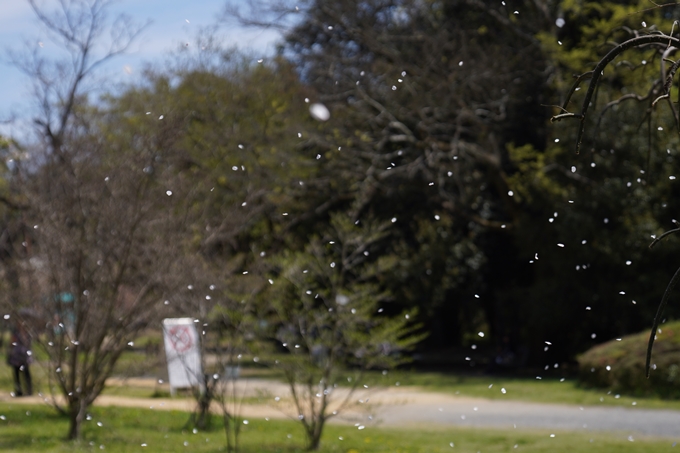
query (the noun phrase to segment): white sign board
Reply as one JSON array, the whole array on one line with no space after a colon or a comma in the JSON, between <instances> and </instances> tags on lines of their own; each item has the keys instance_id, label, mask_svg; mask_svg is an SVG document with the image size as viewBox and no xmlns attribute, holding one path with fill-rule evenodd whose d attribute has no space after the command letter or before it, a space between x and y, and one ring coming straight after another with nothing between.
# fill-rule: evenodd
<instances>
[{"instance_id":1,"label":"white sign board","mask_svg":"<svg viewBox=\"0 0 680 453\"><path fill-rule=\"evenodd\" d=\"M171 389L180 388L186 388L201 385L201 377L202 373L199 343L199 337L192 318L188 318L163 319L164 342L167 360L169 380Z\"/></svg>"}]
</instances>

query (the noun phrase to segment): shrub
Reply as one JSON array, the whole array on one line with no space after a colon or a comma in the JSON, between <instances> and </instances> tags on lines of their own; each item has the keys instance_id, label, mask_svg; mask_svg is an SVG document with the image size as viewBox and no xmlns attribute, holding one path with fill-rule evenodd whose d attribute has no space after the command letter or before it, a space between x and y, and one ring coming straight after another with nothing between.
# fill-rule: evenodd
<instances>
[{"instance_id":1,"label":"shrub","mask_svg":"<svg viewBox=\"0 0 680 453\"><path fill-rule=\"evenodd\" d=\"M652 368L649 380L645 376L645 368L646 350L650 331L641 332L595 346L578 357L580 382L587 386L609 388L613 391L635 395L657 395L662 397L680 399L680 321L663 324L658 330L652 357Z\"/></svg>"}]
</instances>

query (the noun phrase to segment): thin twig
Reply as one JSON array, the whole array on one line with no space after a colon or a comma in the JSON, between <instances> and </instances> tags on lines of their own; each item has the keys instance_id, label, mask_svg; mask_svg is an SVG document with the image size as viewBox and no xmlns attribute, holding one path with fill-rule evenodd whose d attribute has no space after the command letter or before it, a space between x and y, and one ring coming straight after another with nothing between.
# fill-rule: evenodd
<instances>
[{"instance_id":1,"label":"thin twig","mask_svg":"<svg viewBox=\"0 0 680 453\"><path fill-rule=\"evenodd\" d=\"M671 2L663 4L659 4L651 0L648 1L654 5L654 6L632 13L629 13L629 15L645 13L653 10L663 8L669 6L676 6L680 3L676 2Z\"/></svg>"},{"instance_id":2,"label":"thin twig","mask_svg":"<svg viewBox=\"0 0 680 453\"><path fill-rule=\"evenodd\" d=\"M548 107L557 108L561 110L566 113L568 113L568 111L561 106L560 105L548 104L541 104L541 107Z\"/></svg>"},{"instance_id":3,"label":"thin twig","mask_svg":"<svg viewBox=\"0 0 680 453\"><path fill-rule=\"evenodd\" d=\"M680 228L678 228L666 232L661 235L657 238L656 237L652 243L651 243L649 247L650 249L660 241L667 236L674 233L679 232L680 232Z\"/></svg>"},{"instance_id":4,"label":"thin twig","mask_svg":"<svg viewBox=\"0 0 680 453\"><path fill-rule=\"evenodd\" d=\"M651 98L651 96L655 93L660 81L655 81L648 93L644 96L633 93L626 94L619 98L606 104L603 108L598 119L597 126L598 129L604 116L607 111L612 108L627 100L633 99L639 102L645 101Z\"/></svg>"},{"instance_id":5,"label":"thin twig","mask_svg":"<svg viewBox=\"0 0 680 453\"><path fill-rule=\"evenodd\" d=\"M583 80L591 79L593 76L593 71L589 71L580 75L575 76L576 78L575 82L572 85L563 104L563 110L567 110L568 104L573 94L577 89Z\"/></svg>"},{"instance_id":6,"label":"thin twig","mask_svg":"<svg viewBox=\"0 0 680 453\"><path fill-rule=\"evenodd\" d=\"M655 99L654 100L651 105L653 107L661 100L665 99L669 99L670 97L668 93L666 93L659 96Z\"/></svg>"},{"instance_id":7,"label":"thin twig","mask_svg":"<svg viewBox=\"0 0 680 453\"><path fill-rule=\"evenodd\" d=\"M656 333L663 314L663 312L668 302L669 297L672 290L680 280L680 267L678 269L669 283L665 291L655 317L650 335L647 350L645 371L646 369L646 377L649 378L650 374L650 367L653 344L654 344Z\"/></svg>"},{"instance_id":8,"label":"thin twig","mask_svg":"<svg viewBox=\"0 0 680 453\"><path fill-rule=\"evenodd\" d=\"M669 283L665 291L655 317L653 324L647 349L646 366L646 375L649 379L651 357L655 336L664 310L667 304L670 293L680 279L680 268L679 268ZM650 245L650 249L656 244L664 238L676 232L680 232L680 222L674 220L674 222L679 228L667 231L654 240Z\"/></svg>"},{"instance_id":9,"label":"thin twig","mask_svg":"<svg viewBox=\"0 0 680 453\"><path fill-rule=\"evenodd\" d=\"M578 119L582 119L582 115L580 114L569 112L570 113L565 113L557 115L551 117L550 121L553 122L559 121L563 119L573 117Z\"/></svg>"},{"instance_id":10,"label":"thin twig","mask_svg":"<svg viewBox=\"0 0 680 453\"><path fill-rule=\"evenodd\" d=\"M668 100L668 104L675 120L676 125L676 129L680 134L680 117L672 102L670 98L670 93L673 79L677 71L680 66L680 60L674 62L666 75L664 72L665 68L663 58L661 63L662 73L661 75L663 80L665 77L664 90L665 96ZM664 56L666 56L676 50L678 50L674 47L670 47L664 52Z\"/></svg>"}]
</instances>

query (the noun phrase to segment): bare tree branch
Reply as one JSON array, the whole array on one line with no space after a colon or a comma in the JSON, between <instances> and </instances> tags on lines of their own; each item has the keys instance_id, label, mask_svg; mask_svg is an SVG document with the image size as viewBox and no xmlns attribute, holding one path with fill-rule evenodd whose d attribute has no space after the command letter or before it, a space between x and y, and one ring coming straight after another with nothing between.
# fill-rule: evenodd
<instances>
[{"instance_id":1,"label":"bare tree branch","mask_svg":"<svg viewBox=\"0 0 680 453\"><path fill-rule=\"evenodd\" d=\"M632 38L618 45L608 52L597 64L590 74L592 74L589 86L582 104L581 112L577 114L562 114L551 117L551 121L557 121L564 118L573 117L580 120L576 149L577 154L579 152L583 138L583 134L585 130L585 121L587 113L590 107L593 96L606 67L610 63L619 55L627 50L651 44L665 44L672 45L676 47L680 46L680 40L674 37L661 34L651 34ZM573 92L583 79L583 77L579 77L569 93ZM568 95L567 99L571 98Z\"/></svg>"},{"instance_id":2,"label":"bare tree branch","mask_svg":"<svg viewBox=\"0 0 680 453\"><path fill-rule=\"evenodd\" d=\"M30 49L28 53L9 52L10 61L19 69L31 78L36 98L42 110L42 115L33 121L41 128L40 133L48 139L53 152L59 154L77 99L85 94L83 84L95 70L113 58L126 52L139 36L145 27L134 25L128 16L120 15L111 24L107 19L107 10L114 0L79 0L70 2L59 0L59 7L51 11L37 0L28 0L32 9L49 34L68 55L68 60L53 60L45 56L35 44L26 46ZM103 51L98 50L103 40L102 35L107 28L110 32L110 41Z\"/></svg>"}]
</instances>

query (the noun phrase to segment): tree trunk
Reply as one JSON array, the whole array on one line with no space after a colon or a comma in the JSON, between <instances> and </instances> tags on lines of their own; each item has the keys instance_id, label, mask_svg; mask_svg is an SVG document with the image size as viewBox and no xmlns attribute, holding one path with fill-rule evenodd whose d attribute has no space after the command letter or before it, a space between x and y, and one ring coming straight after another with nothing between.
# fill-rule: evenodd
<instances>
[{"instance_id":1,"label":"tree trunk","mask_svg":"<svg viewBox=\"0 0 680 453\"><path fill-rule=\"evenodd\" d=\"M324 423L325 425L325 420L322 418L316 422L312 430L308 431L309 439L309 443L307 447L307 451L317 451L320 446L320 442L323 431Z\"/></svg>"},{"instance_id":2,"label":"tree trunk","mask_svg":"<svg viewBox=\"0 0 680 453\"><path fill-rule=\"evenodd\" d=\"M82 423L86 416L87 406L83 400L79 399L76 399L69 402L69 431L67 439L70 440L77 440L81 438L81 431Z\"/></svg>"},{"instance_id":3,"label":"tree trunk","mask_svg":"<svg viewBox=\"0 0 680 453\"><path fill-rule=\"evenodd\" d=\"M314 435L311 439L310 437L310 442L307 448L307 451L316 451L319 449L320 445L320 436L318 436Z\"/></svg>"},{"instance_id":4,"label":"tree trunk","mask_svg":"<svg viewBox=\"0 0 680 453\"><path fill-rule=\"evenodd\" d=\"M192 418L194 426L200 430L206 430L210 428L211 422L211 417L210 408L214 398L213 390L207 377L204 380L203 388L196 390L198 394L195 393L197 401L197 411Z\"/></svg>"},{"instance_id":5,"label":"tree trunk","mask_svg":"<svg viewBox=\"0 0 680 453\"><path fill-rule=\"evenodd\" d=\"M205 395L200 397L199 401L199 405L198 412L195 423L196 428L202 430L206 430L210 428L211 422L211 412L210 414L211 399L209 396Z\"/></svg>"},{"instance_id":6,"label":"tree trunk","mask_svg":"<svg viewBox=\"0 0 680 453\"><path fill-rule=\"evenodd\" d=\"M223 422L227 443L227 453L238 453L238 438L239 432L238 419L232 419L231 415L223 411Z\"/></svg>"}]
</instances>

